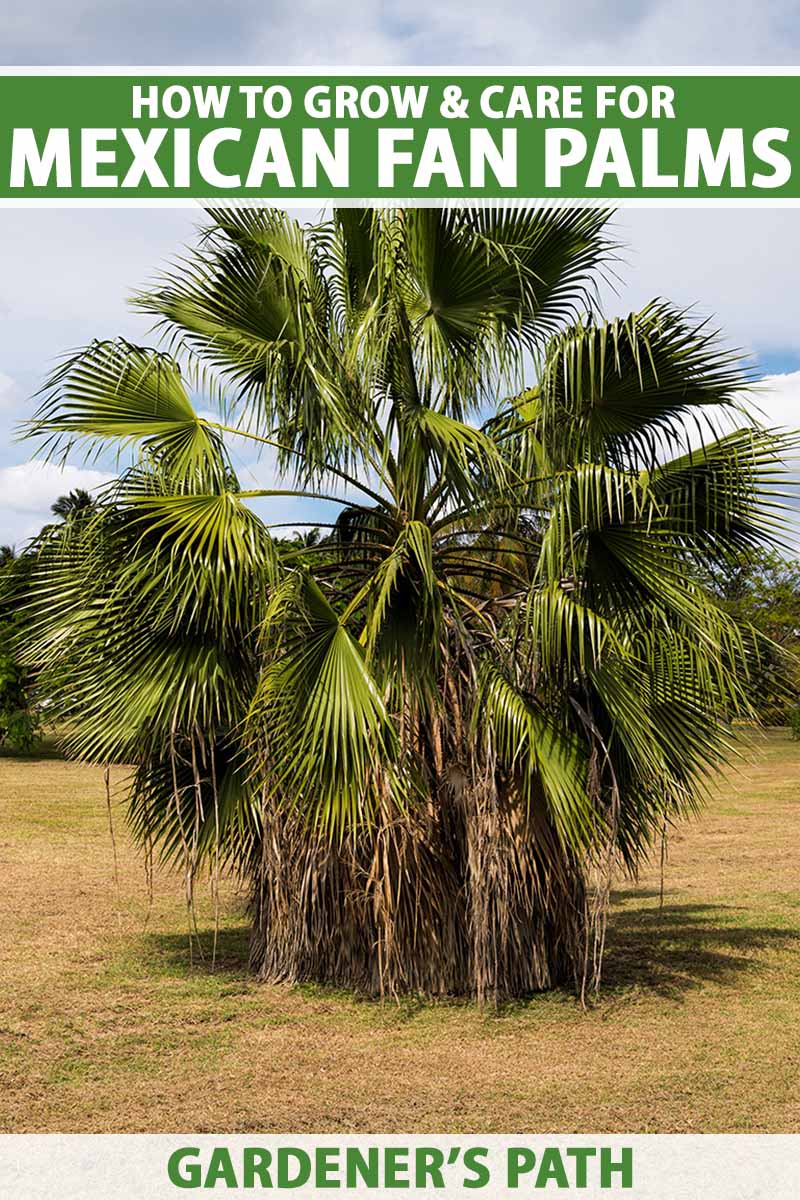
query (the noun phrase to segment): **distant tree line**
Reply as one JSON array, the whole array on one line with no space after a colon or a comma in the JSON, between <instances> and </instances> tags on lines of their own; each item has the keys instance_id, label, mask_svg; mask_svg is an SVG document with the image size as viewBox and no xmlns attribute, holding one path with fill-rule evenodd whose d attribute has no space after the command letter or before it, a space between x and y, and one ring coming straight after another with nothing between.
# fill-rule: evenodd
<instances>
[{"instance_id":1,"label":"distant tree line","mask_svg":"<svg viewBox=\"0 0 800 1200\"><path fill-rule=\"evenodd\" d=\"M26 620L26 606L32 571L41 536L53 526L49 525L18 553L9 545L0 547L0 747L13 753L28 754L36 749L42 735L44 710L34 694L34 672L22 665L16 648ZM58 498L51 508L52 514L65 524L86 517L95 509L95 501L85 489L76 489Z\"/></svg>"},{"instance_id":2,"label":"distant tree line","mask_svg":"<svg viewBox=\"0 0 800 1200\"><path fill-rule=\"evenodd\" d=\"M753 669L750 685L751 698L763 722L768 725L790 724L796 737L800 734L800 561L788 558L775 551L764 550L743 557L725 570L709 576L709 587L723 608L741 624L752 626L763 635L759 656Z\"/></svg>"}]
</instances>

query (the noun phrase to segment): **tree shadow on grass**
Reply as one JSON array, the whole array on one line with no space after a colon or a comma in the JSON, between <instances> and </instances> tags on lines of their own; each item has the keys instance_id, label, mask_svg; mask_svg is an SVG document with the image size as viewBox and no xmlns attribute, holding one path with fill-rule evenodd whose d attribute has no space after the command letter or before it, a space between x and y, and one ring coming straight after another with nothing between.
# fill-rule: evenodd
<instances>
[{"instance_id":1,"label":"tree shadow on grass","mask_svg":"<svg viewBox=\"0 0 800 1200\"><path fill-rule=\"evenodd\" d=\"M748 922L749 910L731 905L703 903L665 903L662 908L655 904L660 892L643 890L621 893L626 907L613 910L610 916L599 1003L632 994L651 994L674 1000L707 982L732 987L742 976L756 972L763 966L764 951L800 948L800 929L785 925L756 925ZM243 989L256 982L248 972L250 926L244 924L219 930L216 961L212 969L213 929L200 929L203 958L198 954L197 941L190 959L187 934L146 934L148 948L167 972L185 976L189 971L229 978L231 986ZM297 986L310 996L376 1003L375 998L356 996L332 985L308 983ZM409 1020L433 1003L459 1005L469 1002L458 998L430 1001L418 996L399 997L398 1007ZM539 993L524 1000L502 1005L497 1015L508 1016L541 1003L544 994ZM574 999L571 989L558 989L545 995L556 1004Z\"/></svg>"},{"instance_id":2,"label":"tree shadow on grass","mask_svg":"<svg viewBox=\"0 0 800 1200\"><path fill-rule=\"evenodd\" d=\"M662 907L651 903L660 896L657 891L640 890L624 892L625 907L610 914L601 996L634 990L674 999L706 982L731 986L742 976L756 972L763 967L764 952L800 946L800 929L785 925L752 924L748 909L731 905L704 903L664 903ZM650 901L636 908L630 904L635 900Z\"/></svg>"},{"instance_id":3,"label":"tree shadow on grass","mask_svg":"<svg viewBox=\"0 0 800 1200\"><path fill-rule=\"evenodd\" d=\"M218 978L224 985L223 995L242 994L261 984L249 969L250 925L244 924L218 931L216 959L212 959L213 927L202 927L194 938L190 954L188 933L159 933L151 931L143 935L148 958L158 963L160 969L170 975L182 978L192 975ZM344 1004L382 1005L380 999L370 995L360 994L327 982L304 981L286 985L311 1000L340 1001ZM434 1003L430 998L415 994L401 996L384 1004L396 1020L410 1020ZM435 1002L461 1004L467 1001L454 999ZM197 949L202 946L202 957Z\"/></svg>"},{"instance_id":4,"label":"tree shadow on grass","mask_svg":"<svg viewBox=\"0 0 800 1200\"><path fill-rule=\"evenodd\" d=\"M148 953L155 958L168 974L185 975L190 972L228 976L239 980L248 975L250 938L250 928L248 923L221 929L217 932L215 953L214 948L215 939L213 927L201 928L192 936L191 945L188 933L160 933L151 930L142 936Z\"/></svg>"}]
</instances>

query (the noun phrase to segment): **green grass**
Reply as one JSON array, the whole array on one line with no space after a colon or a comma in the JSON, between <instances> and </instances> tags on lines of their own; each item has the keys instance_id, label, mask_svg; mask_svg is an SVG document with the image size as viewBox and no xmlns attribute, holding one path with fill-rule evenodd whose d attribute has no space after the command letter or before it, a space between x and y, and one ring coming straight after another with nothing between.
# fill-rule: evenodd
<instances>
[{"instance_id":1,"label":"green grass","mask_svg":"<svg viewBox=\"0 0 800 1200\"><path fill-rule=\"evenodd\" d=\"M149 902L142 863L126 836L121 811L114 814L119 863L119 893L115 882L102 773L54 757L0 760L0 854L7 916L0 966L0 1126L7 1131L498 1131L800 1132L798 1021L800 1007L800 744L775 731L748 744L740 770L727 776L700 820L676 830L671 839L662 907L657 865L615 893L604 986L597 1002L585 1014L570 993L551 993L491 1013L460 1002L429 1003L415 996L381 1006L329 988L259 986L248 976L246 900L229 885L223 898L216 968L209 964L214 912L204 891L197 902L205 960L189 956L186 915L177 878L159 873Z\"/></svg>"}]
</instances>

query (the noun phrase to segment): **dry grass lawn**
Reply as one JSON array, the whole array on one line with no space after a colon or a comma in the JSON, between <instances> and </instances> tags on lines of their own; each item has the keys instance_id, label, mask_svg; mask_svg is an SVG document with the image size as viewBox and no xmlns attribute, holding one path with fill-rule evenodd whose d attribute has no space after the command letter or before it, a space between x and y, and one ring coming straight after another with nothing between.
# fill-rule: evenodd
<instances>
[{"instance_id":1,"label":"dry grass lawn","mask_svg":"<svg viewBox=\"0 0 800 1200\"><path fill-rule=\"evenodd\" d=\"M221 962L214 971L189 959L179 882L169 875L158 875L149 918L143 867L116 814L120 892L116 892L103 784L100 772L54 759L0 759L0 857L4 919L0 963L0 1129L6 1132L262 1131L483 1132L800 1132L800 745L777 730L748 748L744 767L728 776L703 818L672 837L662 910L657 866L617 894L610 932L606 985L598 1003L587 1014L566 994L546 995L493 1015L466 1005L410 1001L382 1006L322 989L257 986L246 974L247 929L243 901L230 890L224 898ZM210 905L202 903L200 922L210 930Z\"/></svg>"}]
</instances>

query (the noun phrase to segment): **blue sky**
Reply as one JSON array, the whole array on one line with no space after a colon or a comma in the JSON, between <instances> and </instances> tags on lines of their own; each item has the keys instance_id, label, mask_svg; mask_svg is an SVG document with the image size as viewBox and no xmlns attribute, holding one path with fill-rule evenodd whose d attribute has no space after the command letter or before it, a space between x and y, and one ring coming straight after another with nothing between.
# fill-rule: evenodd
<instances>
[{"instance_id":1,"label":"blue sky","mask_svg":"<svg viewBox=\"0 0 800 1200\"><path fill-rule=\"evenodd\" d=\"M102 3L97 0L30 0L0 9L0 63L7 65L408 65L559 66L777 65L800 62L800 11L795 0L689 2L683 0L531 6L513 0L382 3L287 0L277 3L143 0ZM32 410L31 396L57 357L93 338L121 334L138 341L147 338L147 322L127 308L127 295L150 279L191 237L200 215L192 211L5 211L0 226L0 542L19 542L37 530L59 492L100 481L78 463L60 478L53 469L28 464L29 448L12 440L14 429ZM606 288L603 301L609 314L626 313L660 294L715 318L731 342L751 354L768 381L760 401L772 422L800 426L800 333L796 295L800 244L800 212L764 210L647 210L618 214L618 235L625 246L616 293ZM268 476L269 463L249 464L257 479Z\"/></svg>"}]
</instances>

